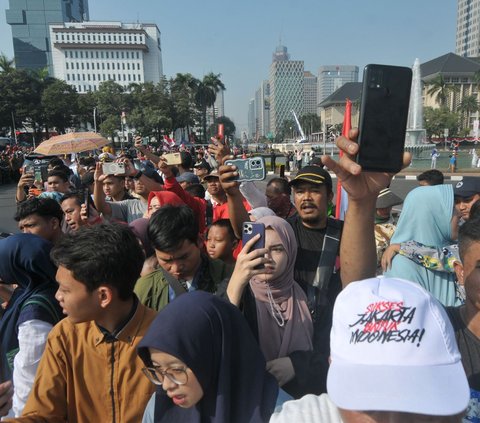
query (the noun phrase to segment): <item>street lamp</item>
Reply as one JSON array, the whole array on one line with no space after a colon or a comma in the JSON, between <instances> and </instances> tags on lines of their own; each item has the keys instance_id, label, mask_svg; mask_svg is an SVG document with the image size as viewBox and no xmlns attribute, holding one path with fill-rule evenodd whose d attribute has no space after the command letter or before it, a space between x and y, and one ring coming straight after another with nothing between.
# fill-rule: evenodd
<instances>
[{"instance_id":1,"label":"street lamp","mask_svg":"<svg viewBox=\"0 0 480 423\"><path fill-rule=\"evenodd\" d=\"M97 132L96 117L96 112L97 108L95 106L93 109L93 116L94 126L94 130L95 134Z\"/></svg>"}]
</instances>

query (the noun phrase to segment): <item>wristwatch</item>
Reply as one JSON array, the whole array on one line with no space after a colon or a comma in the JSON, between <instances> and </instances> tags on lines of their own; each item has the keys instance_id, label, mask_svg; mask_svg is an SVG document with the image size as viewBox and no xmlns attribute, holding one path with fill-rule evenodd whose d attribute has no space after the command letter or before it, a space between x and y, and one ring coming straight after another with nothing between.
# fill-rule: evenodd
<instances>
[{"instance_id":1,"label":"wristwatch","mask_svg":"<svg viewBox=\"0 0 480 423\"><path fill-rule=\"evenodd\" d=\"M138 171L136 175L135 173L134 177L133 175L132 178L137 180L141 178L140 177L144 174L143 173L142 171Z\"/></svg>"}]
</instances>

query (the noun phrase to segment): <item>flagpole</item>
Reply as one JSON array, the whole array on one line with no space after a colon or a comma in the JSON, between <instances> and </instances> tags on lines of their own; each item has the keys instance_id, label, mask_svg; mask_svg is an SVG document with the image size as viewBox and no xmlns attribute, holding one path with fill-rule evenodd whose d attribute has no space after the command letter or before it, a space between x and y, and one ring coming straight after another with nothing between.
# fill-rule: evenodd
<instances>
[{"instance_id":1,"label":"flagpole","mask_svg":"<svg viewBox=\"0 0 480 423\"><path fill-rule=\"evenodd\" d=\"M351 128L351 108L352 102L348 99L346 99L346 103L343 124L342 131L342 135L348 138L348 135ZM342 188L340 180L337 178L336 206L335 215L336 219L343 219L344 217L342 211ZM340 148L339 153L340 159L343 155L343 152Z\"/></svg>"}]
</instances>

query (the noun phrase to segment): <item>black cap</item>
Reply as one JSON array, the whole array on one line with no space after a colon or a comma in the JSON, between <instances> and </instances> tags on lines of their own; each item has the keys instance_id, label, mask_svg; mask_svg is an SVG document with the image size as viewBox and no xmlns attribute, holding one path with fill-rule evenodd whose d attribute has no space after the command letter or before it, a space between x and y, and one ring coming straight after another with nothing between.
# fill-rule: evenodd
<instances>
[{"instance_id":1,"label":"black cap","mask_svg":"<svg viewBox=\"0 0 480 423\"><path fill-rule=\"evenodd\" d=\"M291 187L301 182L308 182L313 184L326 185L331 191L332 187L332 180L330 175L328 171L319 166L313 165L315 166L306 166L301 169L294 178L290 182Z\"/></svg>"},{"instance_id":2,"label":"black cap","mask_svg":"<svg viewBox=\"0 0 480 423\"><path fill-rule=\"evenodd\" d=\"M480 194L480 177L472 177L466 176L468 177L463 177L463 179L454 185L454 196L465 198L471 197L476 194Z\"/></svg>"},{"instance_id":3,"label":"black cap","mask_svg":"<svg viewBox=\"0 0 480 423\"><path fill-rule=\"evenodd\" d=\"M196 163L195 163L194 167L197 168L204 168L209 172L211 172L211 167L209 163L204 159L201 159L201 160Z\"/></svg>"}]
</instances>

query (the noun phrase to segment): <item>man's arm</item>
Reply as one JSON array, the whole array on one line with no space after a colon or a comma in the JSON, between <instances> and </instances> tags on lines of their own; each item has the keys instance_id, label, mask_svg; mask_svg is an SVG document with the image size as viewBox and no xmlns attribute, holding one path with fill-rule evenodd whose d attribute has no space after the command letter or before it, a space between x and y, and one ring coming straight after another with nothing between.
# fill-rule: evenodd
<instances>
[{"instance_id":1,"label":"man's arm","mask_svg":"<svg viewBox=\"0 0 480 423\"><path fill-rule=\"evenodd\" d=\"M18 182L16 192L16 202L19 203L24 201L27 199L27 195L25 192L25 187L33 186L34 182L34 176L24 171Z\"/></svg>"},{"instance_id":2,"label":"man's arm","mask_svg":"<svg viewBox=\"0 0 480 423\"><path fill-rule=\"evenodd\" d=\"M239 182L233 179L238 175L237 168L234 166L222 165L219 169L219 177L222 187L226 193L229 213L229 218L237 238L242 239L242 223L251 220L243 202L244 198L239 189ZM224 160L228 158L234 156L226 156Z\"/></svg>"},{"instance_id":3,"label":"man's arm","mask_svg":"<svg viewBox=\"0 0 480 423\"><path fill-rule=\"evenodd\" d=\"M120 160L120 162L124 163L125 167L125 174L126 176L138 179L146 188L149 192L156 191L163 191L163 185L151 178L142 173L135 168L132 162L129 159L125 158ZM161 160L156 156L154 156L158 158L157 163ZM141 173L140 177L138 175Z\"/></svg>"},{"instance_id":4,"label":"man's arm","mask_svg":"<svg viewBox=\"0 0 480 423\"><path fill-rule=\"evenodd\" d=\"M12 406L13 390L13 386L11 381L6 381L8 382L0 383L0 417L6 416L11 408Z\"/></svg>"},{"instance_id":5,"label":"man's arm","mask_svg":"<svg viewBox=\"0 0 480 423\"><path fill-rule=\"evenodd\" d=\"M94 202L95 206L99 213L102 213L104 216L109 217L111 216L112 212L111 208L109 204L105 199L105 195L103 189L103 182L106 177L107 176L103 174L102 163L98 162L100 163L96 163L96 166L94 174Z\"/></svg>"},{"instance_id":6,"label":"man's arm","mask_svg":"<svg viewBox=\"0 0 480 423\"><path fill-rule=\"evenodd\" d=\"M156 165L160 162L160 157L151 152L151 151L142 144L142 137L140 136L136 136L138 137L135 137L134 145L136 149L142 153L146 158Z\"/></svg>"},{"instance_id":7,"label":"man's arm","mask_svg":"<svg viewBox=\"0 0 480 423\"><path fill-rule=\"evenodd\" d=\"M374 234L374 218L376 199L381 189L386 188L390 184L393 174L378 172L363 172L360 165L354 162L354 158L358 151L358 145L355 141L358 135L358 130L351 130L348 138L342 136L336 139L336 144L344 153L338 162L327 156L322 157L323 164L334 172L348 194L348 208L346 213L340 249L340 262L342 283L344 287L351 282L375 276L376 268L376 250ZM408 153L404 155L404 166L411 161Z\"/></svg>"}]
</instances>

